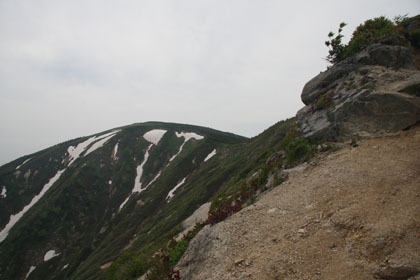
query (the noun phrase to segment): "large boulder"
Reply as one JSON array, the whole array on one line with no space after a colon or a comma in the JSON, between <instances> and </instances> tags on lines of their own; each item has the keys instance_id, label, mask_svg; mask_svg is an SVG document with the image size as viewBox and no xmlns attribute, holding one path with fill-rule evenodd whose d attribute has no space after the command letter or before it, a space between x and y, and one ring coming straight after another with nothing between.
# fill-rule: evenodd
<instances>
[{"instance_id":1,"label":"large boulder","mask_svg":"<svg viewBox=\"0 0 420 280\"><path fill-rule=\"evenodd\" d=\"M395 68L393 69L415 69L415 65L410 51L408 48L400 46L392 46L377 44L373 44L357 54L342 61L329 68L327 71L322 72L309 81L304 87L301 96L302 101L306 106L317 100L320 95L331 87L334 82L365 65L376 65Z\"/></svg>"},{"instance_id":2,"label":"large boulder","mask_svg":"<svg viewBox=\"0 0 420 280\"><path fill-rule=\"evenodd\" d=\"M410 127L420 121L420 72L415 68L412 56L409 49L401 46L388 46L375 44L355 55L333 66L326 71L318 75L307 83L303 89L301 97L306 106L299 111L296 116L300 131L305 137L316 138L321 138L329 140L344 140L356 134L360 136L372 136L396 131Z\"/></svg>"}]
</instances>

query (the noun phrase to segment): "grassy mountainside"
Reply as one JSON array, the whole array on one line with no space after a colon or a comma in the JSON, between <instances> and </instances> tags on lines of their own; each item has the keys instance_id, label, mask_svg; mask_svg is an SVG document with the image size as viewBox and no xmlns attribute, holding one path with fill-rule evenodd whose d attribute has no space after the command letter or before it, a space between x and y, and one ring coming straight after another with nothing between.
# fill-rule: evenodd
<instances>
[{"instance_id":1,"label":"grassy mountainside","mask_svg":"<svg viewBox=\"0 0 420 280\"><path fill-rule=\"evenodd\" d=\"M217 167L217 160L227 147L246 141L243 137L206 128L186 125L151 122L123 127L102 133L69 141L9 163L0 168L0 185L7 189L6 196L0 199L0 208L2 235L4 239L0 244L0 275L2 279L24 279L32 265L37 268L30 273L28 279L94 279L106 277L98 267L107 261L114 260L131 241L133 249L152 244L159 237L176 229L177 225L203 203L209 200L218 189L219 183L212 176L212 168ZM138 168L144 161L143 172L140 181L144 187L155 180L146 190L131 194ZM157 129L167 131L155 146L142 137L146 132ZM5 226L27 205L33 206L23 214L22 218L5 233ZM191 139L184 144L185 139L175 133L187 132L204 137L200 139ZM174 197L168 202L167 195L184 177L186 182L175 192ZM43 258L48 250L53 250L59 255L45 262ZM216 148L217 154L207 162L203 161ZM34 197L40 197L47 185L52 185L35 204ZM183 143L182 152L170 161L179 151ZM120 210L120 206L130 196L129 200ZM149 148L149 158L144 157Z\"/></svg>"},{"instance_id":2,"label":"grassy mountainside","mask_svg":"<svg viewBox=\"0 0 420 280\"><path fill-rule=\"evenodd\" d=\"M138 239L133 243L129 250L123 252L117 259L115 254L108 259L103 258L102 262L98 261L102 255L98 253L97 259L85 264L86 270L98 263L106 263L107 259L115 262L111 267L107 279L136 279L145 272L150 264L152 255L159 249L165 248L171 238L180 231L179 222L188 216L177 219L178 225L172 217L181 213L190 213L201 204L212 199L214 211L221 206L220 201L227 201L241 193L245 180L257 171L266 168L266 162L269 157L280 149L279 145L285 137L287 132L295 127L294 118L286 121L282 121L274 125L256 137L245 142L233 145L227 145L218 151L218 157L199 169L185 191L170 207L163 209L154 217L149 218L154 221L152 229L147 227L141 230L144 234L138 235ZM172 230L165 232L168 221L174 221ZM200 197L196 205L191 205L191 197ZM261 182L259 191L264 190L265 182ZM158 186L149 191L159 192ZM91 279L99 277L96 273ZM166 277L162 272L161 277ZM106 245L109 249L112 245ZM256 193L250 194L255 197ZM114 236L118 238L119 233ZM125 228L121 228L122 233Z\"/></svg>"},{"instance_id":3,"label":"grassy mountainside","mask_svg":"<svg viewBox=\"0 0 420 280\"><path fill-rule=\"evenodd\" d=\"M181 222L207 201L217 201L240 192L245 179L265 166L267 158L275 152L288 131L295 126L294 119L278 123L252 139L197 126L152 122L132 125L69 141L19 159L0 167L0 185L6 187L8 195L0 200L3 233L11 215L15 215L32 201L56 175L61 174L55 182L10 230L0 245L0 274L3 279L38 279L134 279L147 271L150 257L173 237L182 230ZM166 130L158 143L153 145L142 136L153 130ZM132 193L140 164L143 168L140 180L143 188L151 183L144 191ZM179 133L187 132L204 137L186 141ZM45 254L52 249L57 256L45 261ZM174 197L168 201L168 193L179 184ZM215 150L217 155L205 161L209 154ZM106 269L111 263L115 263L110 269ZM89 153L97 145L97 149Z\"/></svg>"}]
</instances>

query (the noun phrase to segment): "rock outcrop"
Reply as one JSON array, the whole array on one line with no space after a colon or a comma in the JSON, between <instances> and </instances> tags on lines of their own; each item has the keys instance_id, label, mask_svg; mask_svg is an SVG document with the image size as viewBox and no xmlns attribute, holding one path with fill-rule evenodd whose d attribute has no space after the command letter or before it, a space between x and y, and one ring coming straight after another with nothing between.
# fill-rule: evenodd
<instances>
[{"instance_id":1,"label":"rock outcrop","mask_svg":"<svg viewBox=\"0 0 420 280\"><path fill-rule=\"evenodd\" d=\"M269 174L267 188L278 185L270 191L261 194L258 201L217 224L204 227L190 243L187 250L177 265L182 279L215 279L220 280L243 279L399 279L413 280L420 279L420 244L419 240L420 210L420 156L420 73L408 48L375 44L341 62L315 77L305 85L301 97L306 106L299 111L296 118L301 132L306 137L333 140L345 140L356 136L370 138L359 140L357 148L342 144L343 149L320 154L306 163L289 170L279 169ZM267 166L285 156L281 153L275 153L266 160ZM260 171L249 178L248 183L260 175ZM391 133L396 137L375 137ZM319 150L325 149L321 144Z\"/></svg>"},{"instance_id":2,"label":"rock outcrop","mask_svg":"<svg viewBox=\"0 0 420 280\"><path fill-rule=\"evenodd\" d=\"M375 136L408 128L420 121L420 71L416 68L410 49L405 47L374 44L359 53L340 62L315 77L304 86L301 96L302 100L306 106L299 111L296 116L300 131L305 137L314 138L321 138L329 140L342 140L352 137L356 134L360 137L369 136Z\"/></svg>"}]
</instances>

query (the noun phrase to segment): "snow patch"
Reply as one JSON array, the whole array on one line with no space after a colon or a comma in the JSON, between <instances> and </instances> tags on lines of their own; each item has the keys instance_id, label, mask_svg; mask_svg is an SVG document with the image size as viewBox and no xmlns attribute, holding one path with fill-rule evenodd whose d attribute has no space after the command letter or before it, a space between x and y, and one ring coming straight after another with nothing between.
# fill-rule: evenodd
<instances>
[{"instance_id":1,"label":"snow patch","mask_svg":"<svg viewBox=\"0 0 420 280\"><path fill-rule=\"evenodd\" d=\"M131 195L131 193L123 202L120 206L119 209L120 210L123 208L128 201Z\"/></svg>"},{"instance_id":2,"label":"snow patch","mask_svg":"<svg viewBox=\"0 0 420 280\"><path fill-rule=\"evenodd\" d=\"M114 148L113 151L113 159L116 160L117 158L116 154L117 156L118 147L119 143L117 143Z\"/></svg>"},{"instance_id":3,"label":"snow patch","mask_svg":"<svg viewBox=\"0 0 420 280\"><path fill-rule=\"evenodd\" d=\"M185 132L177 133L176 131L176 136L179 138L183 137L185 138L185 142L191 139L201 140L205 137L192 132Z\"/></svg>"},{"instance_id":4,"label":"snow patch","mask_svg":"<svg viewBox=\"0 0 420 280\"><path fill-rule=\"evenodd\" d=\"M153 180L149 182L149 184L144 188L146 189L147 188L157 180L160 176L161 175L161 171L159 171L157 175L152 179Z\"/></svg>"},{"instance_id":5,"label":"snow patch","mask_svg":"<svg viewBox=\"0 0 420 280\"><path fill-rule=\"evenodd\" d=\"M178 138L184 137L184 141L182 145L180 146L179 150L175 155L170 158L169 162L173 161L182 151L183 148L187 141L188 141L191 139L200 140L204 139L204 137L195 133L191 132L183 132L179 133L177 132L175 133Z\"/></svg>"},{"instance_id":6,"label":"snow patch","mask_svg":"<svg viewBox=\"0 0 420 280\"><path fill-rule=\"evenodd\" d=\"M79 159L80 154L82 154L90 144L96 140L96 136L94 136L81 143L79 143L76 147L72 146L68 147L67 151L69 155L70 161L68 165L69 167L78 157Z\"/></svg>"},{"instance_id":7,"label":"snow patch","mask_svg":"<svg viewBox=\"0 0 420 280\"><path fill-rule=\"evenodd\" d=\"M167 196L166 199L168 202L174 197L174 193L179 187L185 183L186 178L185 178L179 183L171 190L170 191Z\"/></svg>"},{"instance_id":8,"label":"snow patch","mask_svg":"<svg viewBox=\"0 0 420 280\"><path fill-rule=\"evenodd\" d=\"M23 163L16 167L16 171L18 169L25 164L30 160L32 159L30 158L26 160L23 162Z\"/></svg>"},{"instance_id":9,"label":"snow patch","mask_svg":"<svg viewBox=\"0 0 420 280\"><path fill-rule=\"evenodd\" d=\"M98 141L93 144L87 151L84 155L85 156L86 156L92 152L100 148L109 140L113 137L115 136L118 131L115 131L114 134L108 135L110 136L105 137Z\"/></svg>"},{"instance_id":10,"label":"snow patch","mask_svg":"<svg viewBox=\"0 0 420 280\"><path fill-rule=\"evenodd\" d=\"M112 180L109 180L108 183L110 186L112 184Z\"/></svg>"},{"instance_id":11,"label":"snow patch","mask_svg":"<svg viewBox=\"0 0 420 280\"><path fill-rule=\"evenodd\" d=\"M78 158L79 158L82 153L86 150L88 146L94 142L110 136L115 134L121 130L116 130L118 131L113 131L99 136L95 136L91 137L83 142L78 144L76 147L72 146L68 147L67 151L70 157L70 161L68 165L69 166Z\"/></svg>"},{"instance_id":12,"label":"snow patch","mask_svg":"<svg viewBox=\"0 0 420 280\"><path fill-rule=\"evenodd\" d=\"M68 264L67 264L63 266L62 271L65 269L70 265Z\"/></svg>"},{"instance_id":13,"label":"snow patch","mask_svg":"<svg viewBox=\"0 0 420 280\"><path fill-rule=\"evenodd\" d=\"M38 202L53 185L60 177L66 169L60 170L45 184L40 193L34 196L29 204L24 207L18 214L11 215L8 223L0 232L0 243L4 241L8 235L9 232L12 228L23 216L30 208ZM100 147L118 132L121 130L117 130L98 136L94 136L79 144L75 147L71 146L68 147L67 151L69 155L69 166L86 150L89 145L96 141L97 141L88 151L86 154L92 152ZM2 198L4 193L4 198L6 195L6 191L5 186L2 190ZM30 158L17 167L17 169L28 161L30 160Z\"/></svg>"},{"instance_id":14,"label":"snow patch","mask_svg":"<svg viewBox=\"0 0 420 280\"><path fill-rule=\"evenodd\" d=\"M211 153L207 155L207 156L204 160L204 162L208 161L209 159L216 155L216 149L214 149Z\"/></svg>"},{"instance_id":15,"label":"snow patch","mask_svg":"<svg viewBox=\"0 0 420 280\"><path fill-rule=\"evenodd\" d=\"M0 198L6 198L7 194L6 195L7 191L6 186L3 186L0 194Z\"/></svg>"},{"instance_id":16,"label":"snow patch","mask_svg":"<svg viewBox=\"0 0 420 280\"><path fill-rule=\"evenodd\" d=\"M60 253L56 253L55 250L49 250L49 252L48 250L44 256L44 262L49 261L51 259L60 255Z\"/></svg>"},{"instance_id":17,"label":"snow patch","mask_svg":"<svg viewBox=\"0 0 420 280\"><path fill-rule=\"evenodd\" d=\"M133 189L131 194L127 197L121 205L120 204L119 210L121 210L128 201L130 196L134 193L140 193L146 189L151 183L150 183L144 188L142 188L141 178L143 172L143 168L147 161L149 157L149 152L153 145L157 145L163 136L167 131L165 130L157 129L156 129L146 132L143 136L144 139L151 143L148 147L145 153L143 162L136 168L136 176ZM160 171L159 173L152 181L152 182L160 176Z\"/></svg>"},{"instance_id":18,"label":"snow patch","mask_svg":"<svg viewBox=\"0 0 420 280\"><path fill-rule=\"evenodd\" d=\"M150 144L146 151L143 162L137 168L137 176L136 174L134 189L133 187L132 193L137 192L142 192L146 188L142 189L142 185L140 181L143 172L143 168L149 157L149 152L153 145L154 144Z\"/></svg>"},{"instance_id":19,"label":"snow patch","mask_svg":"<svg viewBox=\"0 0 420 280\"><path fill-rule=\"evenodd\" d=\"M28 272L25 277L25 280L29 277L29 276L36 268L36 266L31 266Z\"/></svg>"},{"instance_id":20,"label":"snow patch","mask_svg":"<svg viewBox=\"0 0 420 280\"><path fill-rule=\"evenodd\" d=\"M18 213L14 215L11 215L10 218L9 222L3 229L0 233L0 243L4 241L12 227L16 224L29 209L40 200L43 196L60 177L65 170L64 168L63 170L59 170L55 175L55 176L51 178L47 184L45 184L40 193L32 198L31 202L27 205Z\"/></svg>"},{"instance_id":21,"label":"snow patch","mask_svg":"<svg viewBox=\"0 0 420 280\"><path fill-rule=\"evenodd\" d=\"M143 135L143 138L149 142L153 143L153 144L157 145L163 136L163 135L168 131L159 129L155 129L149 131Z\"/></svg>"}]
</instances>

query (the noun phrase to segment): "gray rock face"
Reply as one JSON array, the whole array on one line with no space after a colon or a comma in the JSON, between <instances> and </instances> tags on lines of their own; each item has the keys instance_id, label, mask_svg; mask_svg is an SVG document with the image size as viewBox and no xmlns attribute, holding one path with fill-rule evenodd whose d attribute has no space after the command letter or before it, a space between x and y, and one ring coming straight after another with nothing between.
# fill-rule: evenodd
<instances>
[{"instance_id":1,"label":"gray rock face","mask_svg":"<svg viewBox=\"0 0 420 280\"><path fill-rule=\"evenodd\" d=\"M362 136L371 136L400 130L411 126L420 121L420 71L415 69L412 56L407 48L396 46L386 46L375 44L354 56L333 66L326 71L318 75L306 84L301 95L302 101L307 105L298 112L296 116L300 130L305 137L316 138L322 138L330 140L343 140L355 134Z\"/></svg>"},{"instance_id":2,"label":"gray rock face","mask_svg":"<svg viewBox=\"0 0 420 280\"><path fill-rule=\"evenodd\" d=\"M373 44L354 56L355 57L350 59L356 64L365 65L378 65L388 67L398 68L415 69L413 58L409 49L405 47L399 46L393 46L377 44Z\"/></svg>"},{"instance_id":3,"label":"gray rock face","mask_svg":"<svg viewBox=\"0 0 420 280\"><path fill-rule=\"evenodd\" d=\"M203 269L200 265L206 261L210 261L215 260L213 267L216 267L217 258L224 254L227 249L226 244L227 233L226 233L217 229L221 226L215 225L211 228L208 224L199 232L195 238L191 241L187 250L177 265L176 269L180 269L181 273L182 279L194 279L194 276ZM208 277L213 273L211 267L209 267ZM215 251L217 255L213 255Z\"/></svg>"},{"instance_id":4,"label":"gray rock face","mask_svg":"<svg viewBox=\"0 0 420 280\"><path fill-rule=\"evenodd\" d=\"M410 69L415 69L415 67L412 56L409 49L401 46L390 46L378 44L374 44L352 57L347 58L343 61L336 64L326 71L321 73L309 81L304 87L301 96L302 101L306 106L316 101L321 94L330 88L331 84L343 77L365 65L376 65L388 67Z\"/></svg>"}]
</instances>

